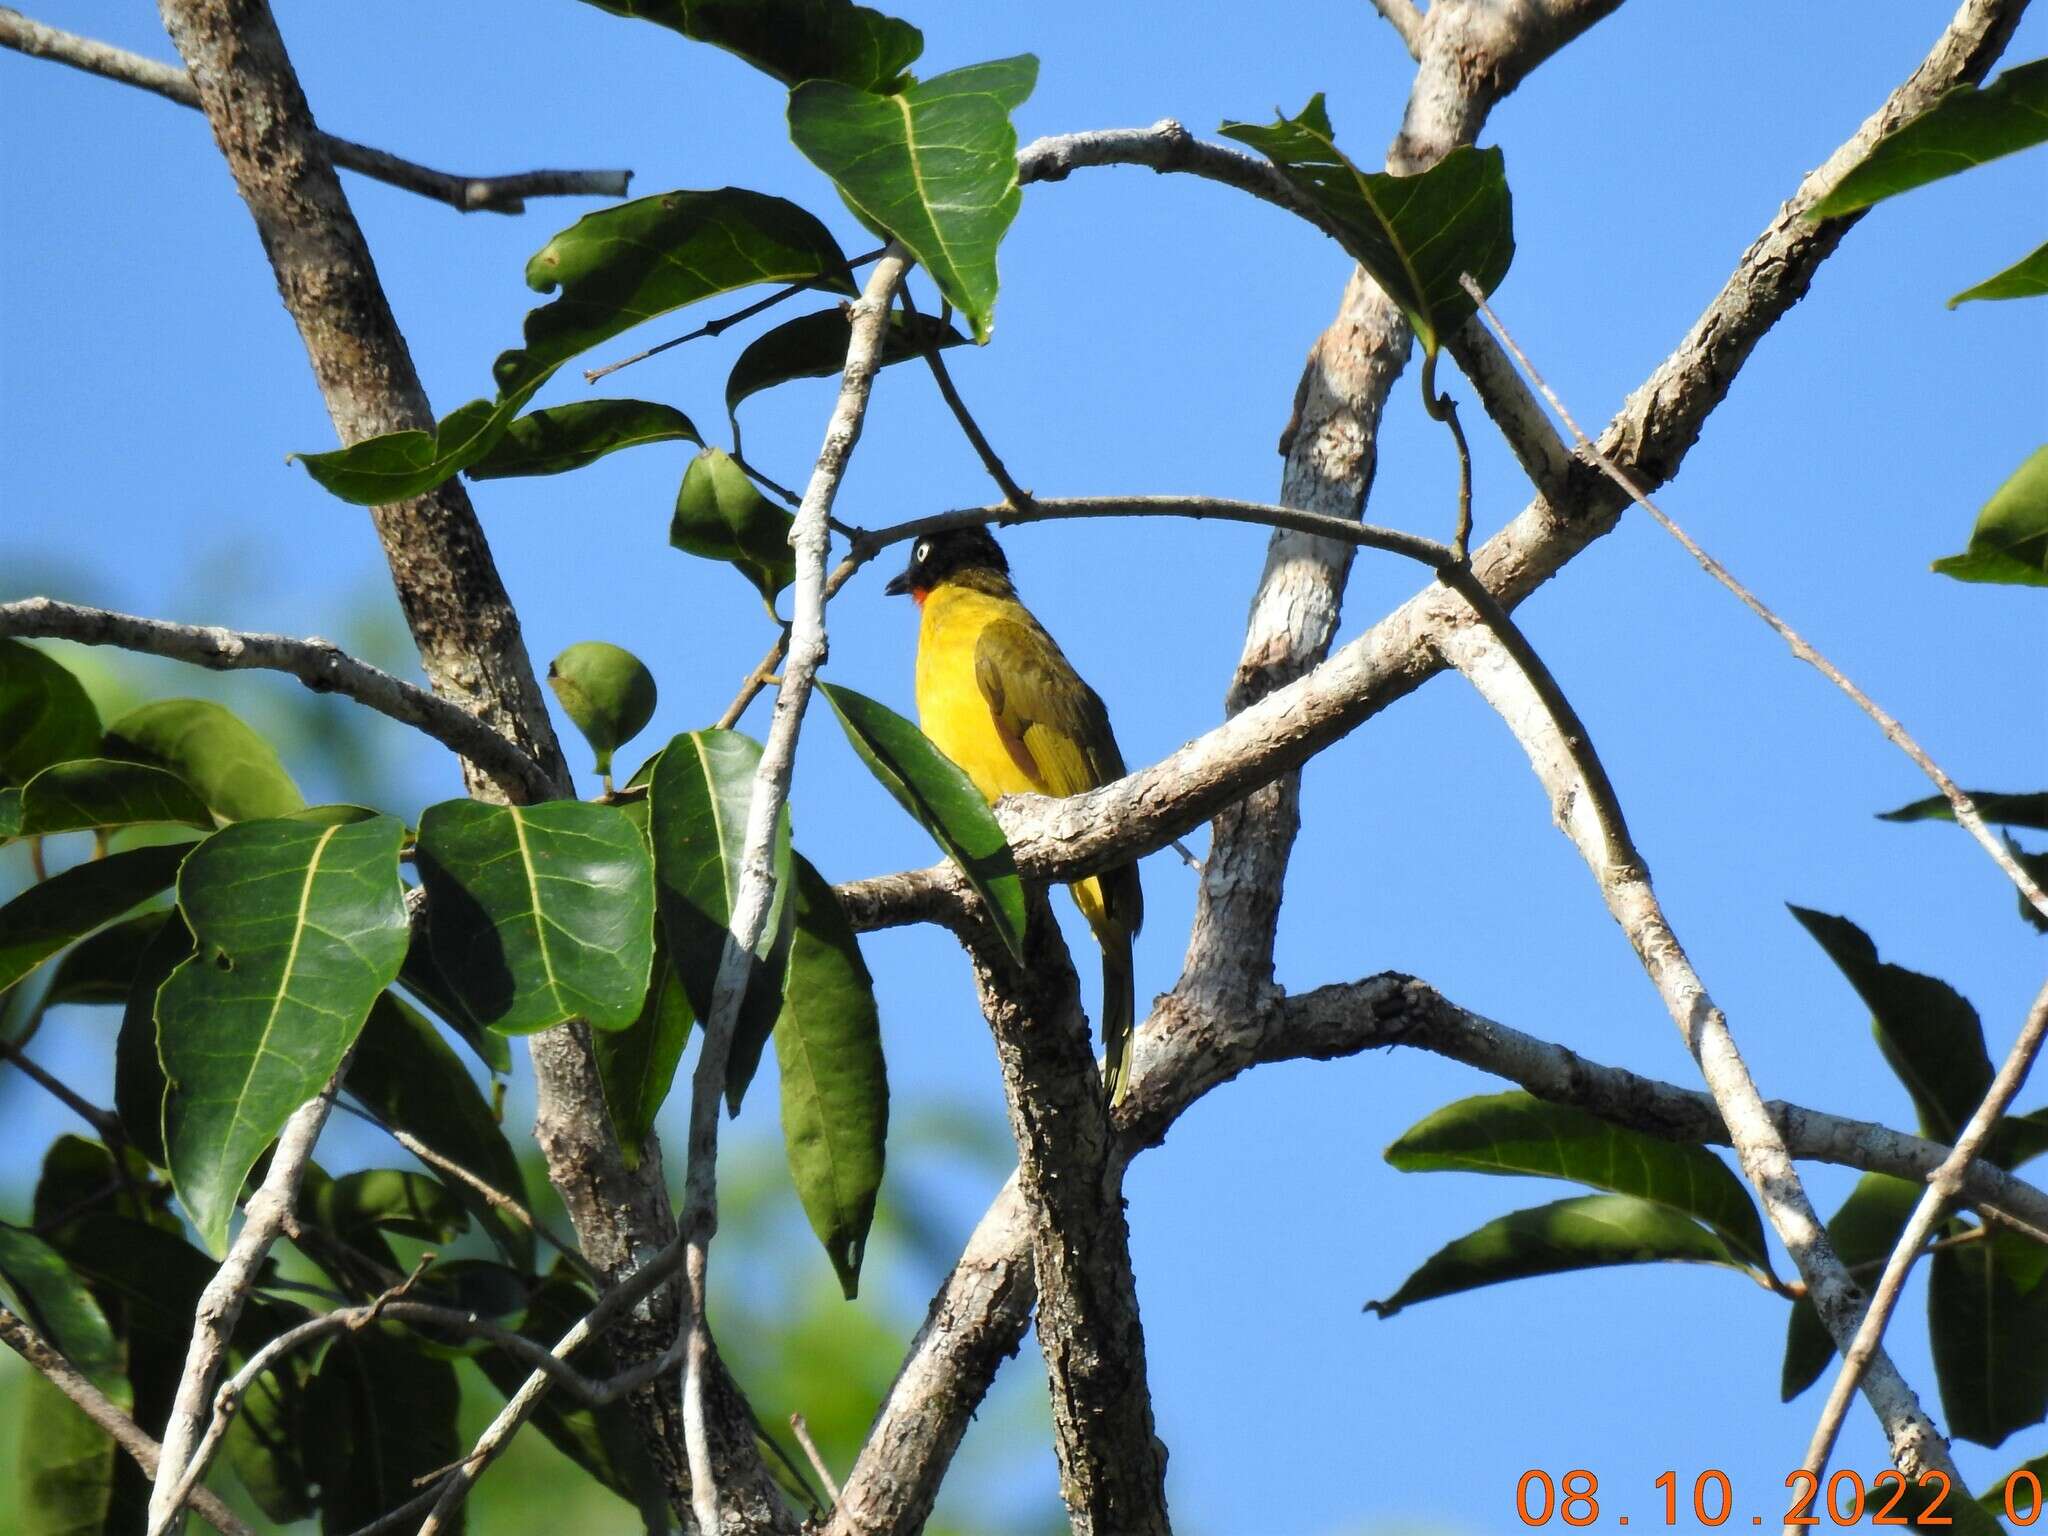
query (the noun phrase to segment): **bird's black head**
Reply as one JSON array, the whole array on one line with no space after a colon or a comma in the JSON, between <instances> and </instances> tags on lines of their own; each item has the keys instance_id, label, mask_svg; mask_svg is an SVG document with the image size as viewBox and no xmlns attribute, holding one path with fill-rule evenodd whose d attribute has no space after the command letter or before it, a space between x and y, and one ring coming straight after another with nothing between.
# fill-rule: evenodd
<instances>
[{"instance_id":1,"label":"bird's black head","mask_svg":"<svg viewBox=\"0 0 2048 1536\"><path fill-rule=\"evenodd\" d=\"M889 595L912 595L922 600L925 593L947 581L965 578L1009 590L1009 567L1003 551L985 527L975 526L930 535L915 542L908 567L885 586Z\"/></svg>"}]
</instances>

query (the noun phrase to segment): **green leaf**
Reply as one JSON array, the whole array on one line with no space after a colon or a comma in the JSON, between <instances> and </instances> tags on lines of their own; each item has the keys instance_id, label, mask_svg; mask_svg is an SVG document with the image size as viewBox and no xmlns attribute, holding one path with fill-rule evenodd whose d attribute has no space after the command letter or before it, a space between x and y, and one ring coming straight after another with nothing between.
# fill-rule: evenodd
<instances>
[{"instance_id":1,"label":"green leaf","mask_svg":"<svg viewBox=\"0 0 2048 1536\"><path fill-rule=\"evenodd\" d=\"M964 773L908 720L873 699L842 686L821 682L818 686L832 706L859 757L888 792L928 831L984 900L997 929L1016 958L1022 962L1027 913L1022 886L1009 845L989 806Z\"/></svg>"},{"instance_id":2,"label":"green leaf","mask_svg":"<svg viewBox=\"0 0 2048 1536\"><path fill-rule=\"evenodd\" d=\"M503 1033L532 1033L578 1017L600 1031L631 1025L645 992L652 956L653 870L639 831L615 808L570 800L519 808L455 799L426 808L421 817L415 857L432 915L431 939L438 968L473 1018Z\"/></svg>"},{"instance_id":3,"label":"green leaf","mask_svg":"<svg viewBox=\"0 0 2048 1536\"><path fill-rule=\"evenodd\" d=\"M837 307L792 319L760 335L741 352L728 377L724 399L737 434L737 406L753 395L795 379L836 377L843 371L851 332L845 310ZM901 310L893 310L883 344L880 366L921 357L929 341L944 349L966 344L967 338L934 316L917 315L915 326Z\"/></svg>"},{"instance_id":4,"label":"green leaf","mask_svg":"<svg viewBox=\"0 0 2048 1536\"><path fill-rule=\"evenodd\" d=\"M18 836L38 836L85 829L107 829L155 823L178 823L210 831L216 826L212 815L198 795L173 773L141 763L100 758L89 758L54 764L38 773L21 791Z\"/></svg>"},{"instance_id":5,"label":"green leaf","mask_svg":"<svg viewBox=\"0 0 2048 1536\"><path fill-rule=\"evenodd\" d=\"M1511 199L1499 148L1458 147L1421 175L1405 176L1363 171L1337 147L1321 93L1316 94L1296 118L1279 117L1270 126L1226 121L1219 131L1267 155L1290 183L1341 229L1344 246L1404 312L1425 352L1433 356L1443 339L1477 308L1459 281L1467 272L1484 292L1491 293L1507 273L1514 252Z\"/></svg>"},{"instance_id":6,"label":"green leaf","mask_svg":"<svg viewBox=\"0 0 2048 1536\"><path fill-rule=\"evenodd\" d=\"M105 1530L114 1487L117 1452L111 1439L56 1389L37 1376L14 1410L20 1415L19 1482L15 1498L21 1536L83 1536ZM0 1223L0 1271L24 1316L43 1338L121 1409L132 1410L133 1398L121 1346L98 1303L58 1253L30 1232Z\"/></svg>"},{"instance_id":7,"label":"green leaf","mask_svg":"<svg viewBox=\"0 0 2048 1536\"><path fill-rule=\"evenodd\" d=\"M660 913L670 961L697 1020L707 1019L741 881L747 822L761 750L758 744L738 733L714 729L678 734L661 753L650 787L650 829L660 893ZM756 1061L779 1010L787 937L793 914L788 898L791 881L790 822L786 804L778 821L772 852L774 892L737 1017L726 1085L729 1101L735 1110L745 1085L748 1051Z\"/></svg>"},{"instance_id":8,"label":"green leaf","mask_svg":"<svg viewBox=\"0 0 2048 1536\"><path fill-rule=\"evenodd\" d=\"M1967 792L1983 819L1990 823L2048 830L2048 792L2008 793L1973 790ZM1933 820L1954 822L1953 808L1944 795L1933 795L1879 815L1877 819L1894 822Z\"/></svg>"},{"instance_id":9,"label":"green leaf","mask_svg":"<svg viewBox=\"0 0 2048 1536\"><path fill-rule=\"evenodd\" d=\"M1879 1263L1888 1258L1920 1197L1920 1186L1882 1174L1865 1173L1827 1226L1830 1243L1845 1266ZM1788 1320L1786 1349L1781 1370L1781 1401L1789 1402L1810 1387L1828 1367L1836 1353L1834 1342L1809 1299L1794 1301Z\"/></svg>"},{"instance_id":10,"label":"green leaf","mask_svg":"<svg viewBox=\"0 0 2048 1536\"><path fill-rule=\"evenodd\" d=\"M1549 1103L1522 1092L1468 1098L1439 1109L1409 1129L1386 1150L1386 1161L1402 1171L1456 1170L1559 1178L1657 1202L1701 1221L1718 1232L1732 1253L1768 1271L1768 1252L1761 1220L1741 1181L1720 1158L1704 1147L1670 1142L1615 1125L1574 1107Z\"/></svg>"},{"instance_id":11,"label":"green leaf","mask_svg":"<svg viewBox=\"0 0 2048 1536\"><path fill-rule=\"evenodd\" d=\"M69 949L54 969L47 989L38 1003L39 1010L67 1004L108 1004L125 1002L141 958L170 915L167 911L148 911L104 929Z\"/></svg>"},{"instance_id":12,"label":"green leaf","mask_svg":"<svg viewBox=\"0 0 2048 1536\"><path fill-rule=\"evenodd\" d=\"M0 788L0 843L12 839L19 831L22 817L21 790L15 787Z\"/></svg>"},{"instance_id":13,"label":"green leaf","mask_svg":"<svg viewBox=\"0 0 2048 1536\"><path fill-rule=\"evenodd\" d=\"M640 1014L626 1030L593 1035L591 1043L613 1124L629 1167L637 1167L656 1116L669 1093L694 1019L680 979L669 964L664 936L658 930L650 983Z\"/></svg>"},{"instance_id":14,"label":"green leaf","mask_svg":"<svg viewBox=\"0 0 2048 1536\"><path fill-rule=\"evenodd\" d=\"M223 1456L258 1506L271 1521L281 1526L310 1517L318 1503L306 1465L306 1450L318 1444L321 1431L308 1417L307 1396L313 1373L308 1359L289 1353L256 1378L241 1399L223 1445Z\"/></svg>"},{"instance_id":15,"label":"green leaf","mask_svg":"<svg viewBox=\"0 0 2048 1536\"><path fill-rule=\"evenodd\" d=\"M538 410L517 418L483 456L466 466L473 480L556 474L578 469L611 453L644 444L678 440L701 444L703 439L687 416L670 406L633 399L596 399Z\"/></svg>"},{"instance_id":16,"label":"green leaf","mask_svg":"<svg viewBox=\"0 0 2048 1536\"><path fill-rule=\"evenodd\" d=\"M653 675L636 656L621 647L600 641L585 641L568 647L549 664L548 682L575 725L594 749L597 771L610 778L612 756L617 747L639 734L654 714L658 693Z\"/></svg>"},{"instance_id":17,"label":"green leaf","mask_svg":"<svg viewBox=\"0 0 2048 1536\"><path fill-rule=\"evenodd\" d=\"M809 79L832 79L861 90L888 90L923 51L923 34L914 26L848 0L585 0L615 15L643 19L731 52L790 86Z\"/></svg>"},{"instance_id":18,"label":"green leaf","mask_svg":"<svg viewBox=\"0 0 2048 1536\"><path fill-rule=\"evenodd\" d=\"M1912 1096L1924 1136L1947 1143L1953 1142L1988 1090L1993 1074L1976 1009L1943 981L1879 960L1873 942L1856 925L1843 918L1791 905L1790 909L1848 979L1873 1014L1872 1027L1879 1049Z\"/></svg>"},{"instance_id":19,"label":"green leaf","mask_svg":"<svg viewBox=\"0 0 2048 1536\"><path fill-rule=\"evenodd\" d=\"M333 451L290 454L324 490L353 505L388 505L422 495L486 456L506 434L516 417L550 375L548 371L515 387L495 400L484 398L469 401L441 419L433 430L409 429L374 436Z\"/></svg>"},{"instance_id":20,"label":"green leaf","mask_svg":"<svg viewBox=\"0 0 2048 1536\"><path fill-rule=\"evenodd\" d=\"M1840 216L1910 189L1955 174L2048 139L2048 59L2009 68L1986 87L1961 86L1949 92L1939 103L1889 133L1808 214L1813 219Z\"/></svg>"},{"instance_id":21,"label":"green leaf","mask_svg":"<svg viewBox=\"0 0 2048 1536\"><path fill-rule=\"evenodd\" d=\"M159 991L172 972L195 952L192 937L181 913L170 912L138 960L127 996L115 1054L115 1106L131 1144L158 1167L168 1166L163 1137L163 1112L167 1085L159 1053L155 1008Z\"/></svg>"},{"instance_id":22,"label":"green leaf","mask_svg":"<svg viewBox=\"0 0 2048 1536\"><path fill-rule=\"evenodd\" d=\"M0 908L0 990L10 987L59 950L109 923L171 884L181 860L192 847L190 843L138 848L83 863L32 886Z\"/></svg>"},{"instance_id":23,"label":"green leaf","mask_svg":"<svg viewBox=\"0 0 2048 1536\"><path fill-rule=\"evenodd\" d=\"M888 1085L872 982L853 931L830 884L802 856L794 856L796 926L774 1038L781 1082L781 1107L785 1152L802 1205L838 1276L846 1299L853 1299L883 1171L888 1114Z\"/></svg>"},{"instance_id":24,"label":"green leaf","mask_svg":"<svg viewBox=\"0 0 2048 1536\"><path fill-rule=\"evenodd\" d=\"M1947 1427L1952 1434L1995 1448L2016 1430L2039 1423L2048 1413L2048 1248L2012 1233L1994 1232L1982 1240L1935 1252L1931 1257L1928 1304L1932 1349Z\"/></svg>"},{"instance_id":25,"label":"green leaf","mask_svg":"<svg viewBox=\"0 0 2048 1536\"><path fill-rule=\"evenodd\" d=\"M2008 851L2037 887L2048 890L2048 850L2028 853L2008 836L2005 840ZM2021 917L2039 932L2048 932L2048 918L2035 908L2024 892L2016 891L2016 902Z\"/></svg>"},{"instance_id":26,"label":"green leaf","mask_svg":"<svg viewBox=\"0 0 2048 1536\"><path fill-rule=\"evenodd\" d=\"M628 1403L621 1401L594 1410L574 1405L565 1393L555 1392L541 1399L534 1411L533 1424L558 1449L611 1490L637 1506L650 1533L669 1529L665 1497ZM598 1301L565 1262L558 1262L532 1298L518 1332L550 1349ZM530 1374L530 1367L495 1347L478 1356L479 1368L503 1396L512 1397ZM599 1335L576 1353L579 1369L598 1379L619 1369L607 1338Z\"/></svg>"},{"instance_id":27,"label":"green leaf","mask_svg":"<svg viewBox=\"0 0 2048 1536\"><path fill-rule=\"evenodd\" d=\"M479 1024L461 1004L433 959L430 933L431 912L423 908L415 914L411 939L398 984L447 1024L494 1074L505 1074L511 1071L511 1050L508 1038Z\"/></svg>"},{"instance_id":28,"label":"green leaf","mask_svg":"<svg viewBox=\"0 0 2048 1536\"><path fill-rule=\"evenodd\" d=\"M422 1481L461 1457L467 1449L456 1435L460 1390L453 1364L423 1352L415 1341L385 1324L337 1334L310 1388L309 1417L322 1428L316 1461L322 1486L322 1531L327 1536L353 1531L417 1496ZM446 1528L453 1533L463 1530L461 1508Z\"/></svg>"},{"instance_id":29,"label":"green leaf","mask_svg":"<svg viewBox=\"0 0 2048 1536\"><path fill-rule=\"evenodd\" d=\"M1965 302L1983 300L2005 300L2048 295L2048 244L2043 244L2028 255L1990 278L1956 294L1947 301L1947 307L1952 309Z\"/></svg>"},{"instance_id":30,"label":"green leaf","mask_svg":"<svg viewBox=\"0 0 2048 1536\"><path fill-rule=\"evenodd\" d=\"M225 707L207 700L179 699L149 703L127 713L108 727L102 756L156 765L182 778L221 819L229 822L285 816L306 808L306 802L272 746Z\"/></svg>"},{"instance_id":31,"label":"green leaf","mask_svg":"<svg viewBox=\"0 0 2048 1536\"><path fill-rule=\"evenodd\" d=\"M469 1216L450 1188L425 1174L397 1169L368 1169L326 1180L301 1200L301 1220L309 1219L350 1243L370 1231L387 1231L433 1243L447 1243L469 1226Z\"/></svg>"},{"instance_id":32,"label":"green leaf","mask_svg":"<svg viewBox=\"0 0 2048 1536\"><path fill-rule=\"evenodd\" d=\"M795 579L795 556L788 540L794 517L765 498L738 464L720 449L706 448L689 464L677 496L669 537L671 545L688 553L733 564L754 584L771 608L776 595Z\"/></svg>"},{"instance_id":33,"label":"green leaf","mask_svg":"<svg viewBox=\"0 0 2048 1536\"><path fill-rule=\"evenodd\" d=\"M649 318L754 283L814 282L819 287L853 295L856 291L843 254L821 222L792 202L743 189L727 188L711 191L673 191L600 210L553 237L528 263L525 280L538 293L561 289L556 301L527 312L524 346L501 353L492 365L497 397L471 401L444 418L433 432L410 430L376 436L332 452L296 456L316 481L338 497L357 504L381 505L421 494L489 455L533 396L563 362Z\"/></svg>"},{"instance_id":34,"label":"green leaf","mask_svg":"<svg viewBox=\"0 0 2048 1536\"><path fill-rule=\"evenodd\" d=\"M2024 1516L2031 1510L2038 1512L2041 1507L2041 1489L2048 1489L2048 1452L2027 1461L1990 1484L1977 1500L1978 1504L1994 1515L2005 1515L2009 1508L2013 1514ZM2011 1485L2022 1474L2030 1474L2035 1481L2031 1486L2022 1478L2016 1488Z\"/></svg>"},{"instance_id":35,"label":"green leaf","mask_svg":"<svg viewBox=\"0 0 2048 1536\"><path fill-rule=\"evenodd\" d=\"M179 906L196 940L196 953L174 970L157 997L158 1052L169 1083L164 1110L165 1143L174 1187L203 1240L215 1254L224 1250L228 1225L248 1172L291 1114L320 1092L340 1064L380 992L396 978L409 930L396 861L405 828L395 818L381 817L351 825L320 827L284 819L245 822L213 835L192 852L178 875Z\"/></svg>"},{"instance_id":36,"label":"green leaf","mask_svg":"<svg viewBox=\"0 0 2048 1536\"><path fill-rule=\"evenodd\" d=\"M977 342L987 341L998 284L995 253L1021 202L1016 169L1017 136L1009 115L1033 92L1039 67L1035 56L1020 55L942 74L886 97L825 78L806 81L792 90L787 113L791 136L799 150L834 181L846 201L870 228L900 240L969 323Z\"/></svg>"},{"instance_id":37,"label":"green leaf","mask_svg":"<svg viewBox=\"0 0 2048 1536\"><path fill-rule=\"evenodd\" d=\"M388 991L373 1004L349 1066L344 1090L382 1123L411 1135L434 1151L525 1206L528 1198L520 1164L483 1093L433 1025ZM534 1238L530 1229L502 1213L463 1181L455 1180L448 1186L511 1262L524 1268L532 1264Z\"/></svg>"},{"instance_id":38,"label":"green leaf","mask_svg":"<svg viewBox=\"0 0 2048 1536\"><path fill-rule=\"evenodd\" d=\"M1390 1299L1367 1303L1367 1308L1383 1318L1419 1302L1506 1281L1597 1267L1654 1262L1702 1262L1744 1269L1744 1265L1715 1234L1669 1207L1623 1195L1591 1195L1518 1211L1489 1223L1442 1248L1406 1279Z\"/></svg>"},{"instance_id":39,"label":"green leaf","mask_svg":"<svg viewBox=\"0 0 2048 1536\"><path fill-rule=\"evenodd\" d=\"M2048 587L2048 445L2036 449L1981 509L1964 553L1934 561L1930 569L1963 581Z\"/></svg>"},{"instance_id":40,"label":"green leaf","mask_svg":"<svg viewBox=\"0 0 2048 1536\"><path fill-rule=\"evenodd\" d=\"M0 638L0 784L20 785L51 764L96 754L100 729L98 712L73 674L41 650L13 638Z\"/></svg>"}]
</instances>

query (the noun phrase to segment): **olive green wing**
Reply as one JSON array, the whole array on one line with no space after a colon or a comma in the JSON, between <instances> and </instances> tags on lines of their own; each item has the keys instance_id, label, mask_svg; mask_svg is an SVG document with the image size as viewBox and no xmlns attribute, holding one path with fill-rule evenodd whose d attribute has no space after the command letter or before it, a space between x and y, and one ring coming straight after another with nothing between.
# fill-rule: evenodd
<instances>
[{"instance_id":1,"label":"olive green wing","mask_svg":"<svg viewBox=\"0 0 2048 1536\"><path fill-rule=\"evenodd\" d=\"M1020 768L1048 795L1063 797L1079 793L1124 775L1124 766L1101 699L1075 672L1048 633L1029 619L997 619L981 630L975 653L976 677L1001 738Z\"/></svg>"}]
</instances>

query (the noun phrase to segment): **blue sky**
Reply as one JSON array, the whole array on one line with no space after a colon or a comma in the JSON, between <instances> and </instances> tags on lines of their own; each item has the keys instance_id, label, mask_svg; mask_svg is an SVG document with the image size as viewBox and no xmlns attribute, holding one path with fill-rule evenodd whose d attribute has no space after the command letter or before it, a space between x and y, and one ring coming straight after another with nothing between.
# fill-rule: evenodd
<instances>
[{"instance_id":1,"label":"blue sky","mask_svg":"<svg viewBox=\"0 0 2048 1536\"><path fill-rule=\"evenodd\" d=\"M1190 1533L1508 1530L1521 1471L1589 1467L1648 1524L1660 1471L1726 1470L1742 1513L1774 1514L1820 1404L1775 1402L1784 1304L1734 1275L1673 1267L1549 1279L1428 1304L1383 1323L1359 1312L1441 1244L1500 1213L1571 1193L1548 1184L1389 1171L1380 1148L1433 1107L1500 1084L1417 1052L1260 1070L1202 1102L1129 1177L1134 1252L1176 1522ZM386 664L410 666L370 524L283 461L334 438L251 228L198 116L143 94L10 56L0 60L0 174L13 298L0 310L0 598L38 591L174 619L298 633L359 634ZM1662 503L1975 786L2037 790L2048 780L2039 591L1953 584L1925 566L1962 546L1977 506L2042 438L2048 308L1941 302L2039 244L2046 162L2037 151L1924 190L1866 218L1751 360ZM1600 746L1670 913L1767 1095L1911 1125L1853 994L1783 908L1787 900L1852 917L1890 959L1945 977L1977 1004L1999 1058L2040 980L2043 950L1988 860L1951 829L1871 820L1926 789L1908 763L1645 520L1633 515L1520 611ZM1488 125L1514 187L1518 257L1495 302L1577 414L1601 422L1672 347L1785 197L1916 64L1947 13L1940 7L1633 3L1540 71ZM1097 171L1029 191L1005 247L993 343L951 358L956 379L1021 482L1042 494L1178 491L1271 500L1281 430L1305 350L1333 311L1347 262L1322 235L1222 188L1138 171ZM1278 949L1289 988L1404 969L1468 1006L1602 1060L1689 1085L1694 1068L1507 732L1453 675L1437 680L1313 762ZM453 171L631 165L636 193L742 184L804 202L855 251L867 240L781 132L782 90L731 58L578 4L376 3L278 8L322 126ZM930 72L1029 50L1043 62L1021 135L1179 118L1200 134L1326 93L1341 142L1374 161L1395 129L1412 66L1363 0L1250 7L1131 4L913 8ZM636 449L571 477L478 486L475 499L537 660L591 637L639 652L663 686L647 746L713 719L771 637L745 583L665 547L682 447ZM1018 529L1005 537L1023 593L1109 703L1128 761L1146 764L1217 721L1265 540L1257 529L1151 522ZM466 216L351 176L344 180L437 409L486 393L490 359L519 338L525 257L593 204L536 202L525 217ZM869 939L897 1096L1002 1123L1000 1084L962 960L942 933L908 930ZM994 498L924 373L884 375L838 513L867 526ZM794 799L798 843L834 879L928 862L932 853L817 715L806 733ZM1389 409L1369 517L1439 535L1449 526L1450 455L1404 379ZM913 613L863 577L832 606L830 676L909 710ZM738 332L615 375L608 390L675 403L715 434ZM833 392L819 380L747 404L748 455L787 484L805 477ZM1148 861L1140 991L1172 984L1194 883L1169 853ZM461 791L446 755L380 720L401 812ZM50 2L40 18L167 58L151 8ZM1528 499L1512 461L1471 408L1482 536ZM1418 587L1413 567L1365 556L1354 571L1341 640ZM996 1183L982 1168L943 1175L942 1218L962 1239ZM18 1093L3 1137L10 1176L62 1123ZM1934 1405L1917 1283L1891 1342ZM2048 1448L2038 1432L1959 1459L1978 1478ZM1875 1472L1883 1442L1859 1407L1836 1463ZM58 1057L89 1092L100 1053L82 1016ZM286 682L238 679L226 696L256 715ZM291 764L316 795L347 782L315 755ZM2048 21L2023 23L2009 60L2048 53ZM1814 1168L1809 1188L1830 1211L1852 1178ZM593 363L688 328L689 318L625 338ZM765 1094L731 1134L775 1135ZM540 402L583 397L572 368ZM160 689L211 686L166 669Z\"/></svg>"}]
</instances>

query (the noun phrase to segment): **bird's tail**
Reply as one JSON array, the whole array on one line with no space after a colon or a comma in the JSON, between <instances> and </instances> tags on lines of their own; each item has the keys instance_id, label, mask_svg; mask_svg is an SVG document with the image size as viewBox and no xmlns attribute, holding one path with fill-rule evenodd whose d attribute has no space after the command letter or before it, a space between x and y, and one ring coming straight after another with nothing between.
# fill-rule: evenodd
<instances>
[{"instance_id":1,"label":"bird's tail","mask_svg":"<svg viewBox=\"0 0 2048 1536\"><path fill-rule=\"evenodd\" d=\"M1128 929L1114 922L1105 924L1097 935L1103 954L1103 997L1101 1027L1106 1056L1105 1074L1110 1106L1121 1104L1129 1087L1133 1049L1135 981L1132 935Z\"/></svg>"}]
</instances>

